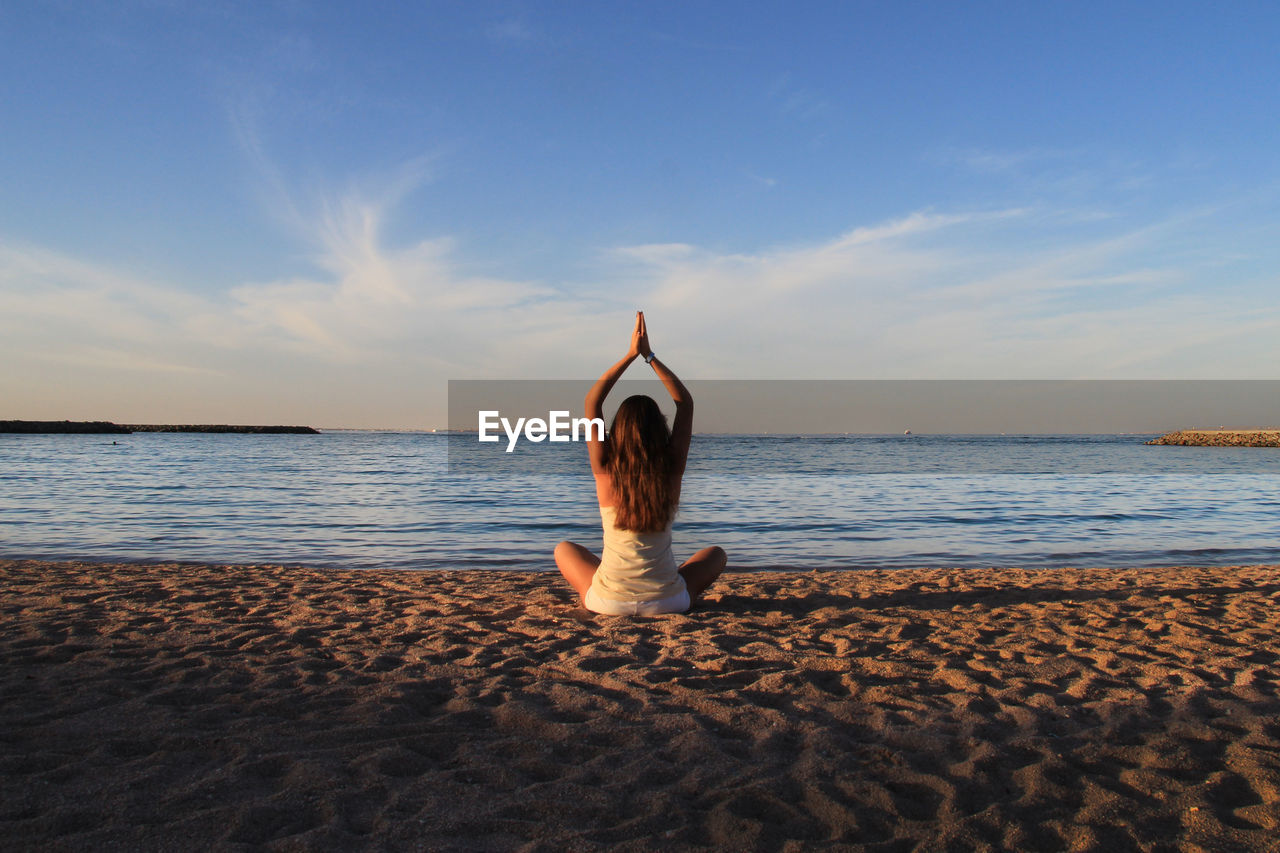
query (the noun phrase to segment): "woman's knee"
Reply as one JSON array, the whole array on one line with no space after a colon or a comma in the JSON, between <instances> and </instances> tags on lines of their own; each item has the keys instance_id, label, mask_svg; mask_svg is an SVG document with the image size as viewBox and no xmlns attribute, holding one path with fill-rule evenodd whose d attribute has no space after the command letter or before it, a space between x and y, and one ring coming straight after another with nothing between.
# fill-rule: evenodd
<instances>
[{"instance_id":1,"label":"woman's knee","mask_svg":"<svg viewBox=\"0 0 1280 853\"><path fill-rule=\"evenodd\" d=\"M599 564L599 558L579 544L569 541L562 541L554 548L554 559L561 572L567 576L580 574L584 572L588 575L593 574Z\"/></svg>"},{"instance_id":2,"label":"woman's knee","mask_svg":"<svg viewBox=\"0 0 1280 853\"><path fill-rule=\"evenodd\" d=\"M727 563L727 555L724 549L718 546L711 546L700 550L691 557L681 568L681 573L695 572L699 575L711 580L720 575Z\"/></svg>"}]
</instances>

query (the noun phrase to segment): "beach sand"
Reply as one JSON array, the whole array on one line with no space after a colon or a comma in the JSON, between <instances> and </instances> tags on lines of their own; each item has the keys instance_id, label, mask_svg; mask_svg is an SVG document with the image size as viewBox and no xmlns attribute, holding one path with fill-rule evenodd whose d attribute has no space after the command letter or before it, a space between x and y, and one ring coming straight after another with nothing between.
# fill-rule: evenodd
<instances>
[{"instance_id":1,"label":"beach sand","mask_svg":"<svg viewBox=\"0 0 1280 853\"><path fill-rule=\"evenodd\" d=\"M1280 566L1132 570L926 570L727 574L694 613L646 619L598 617L580 610L557 576L549 573L338 571L273 566L113 565L0 561L3 612L0 741L0 846L6 849L583 850L727 849L1220 851L1280 849Z\"/></svg>"}]
</instances>

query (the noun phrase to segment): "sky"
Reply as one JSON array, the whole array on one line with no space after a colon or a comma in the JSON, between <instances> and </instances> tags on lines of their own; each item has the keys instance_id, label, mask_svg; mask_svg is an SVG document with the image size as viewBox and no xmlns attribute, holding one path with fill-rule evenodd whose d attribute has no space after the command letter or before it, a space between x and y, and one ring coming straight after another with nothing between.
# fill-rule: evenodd
<instances>
[{"instance_id":1,"label":"sky","mask_svg":"<svg viewBox=\"0 0 1280 853\"><path fill-rule=\"evenodd\" d=\"M319 427L428 428L445 424L448 379L591 379L626 351L634 310L644 308L654 349L682 376L700 379L1280 379L1280 4L983 2L367 3L17 0L0 13L0 418L306 424Z\"/></svg>"}]
</instances>

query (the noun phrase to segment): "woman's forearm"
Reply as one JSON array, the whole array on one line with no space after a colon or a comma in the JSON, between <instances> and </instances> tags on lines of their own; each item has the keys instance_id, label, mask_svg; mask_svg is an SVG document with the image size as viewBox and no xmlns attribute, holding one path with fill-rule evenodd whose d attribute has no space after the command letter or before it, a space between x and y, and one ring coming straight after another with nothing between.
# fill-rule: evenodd
<instances>
[{"instance_id":1,"label":"woman's forearm","mask_svg":"<svg viewBox=\"0 0 1280 853\"><path fill-rule=\"evenodd\" d=\"M677 405L692 403L692 397L687 388L675 374L656 355L649 361L655 372Z\"/></svg>"},{"instance_id":2,"label":"woman's forearm","mask_svg":"<svg viewBox=\"0 0 1280 853\"><path fill-rule=\"evenodd\" d=\"M589 391L584 401L584 414L589 418L602 417L603 403L610 391L637 355L630 353L603 373Z\"/></svg>"}]
</instances>

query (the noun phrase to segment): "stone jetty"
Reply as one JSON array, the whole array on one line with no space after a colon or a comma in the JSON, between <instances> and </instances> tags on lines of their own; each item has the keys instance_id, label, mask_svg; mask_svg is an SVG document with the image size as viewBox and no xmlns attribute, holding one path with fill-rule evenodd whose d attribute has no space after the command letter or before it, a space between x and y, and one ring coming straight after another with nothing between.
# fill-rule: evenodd
<instances>
[{"instance_id":1,"label":"stone jetty","mask_svg":"<svg viewBox=\"0 0 1280 853\"><path fill-rule=\"evenodd\" d=\"M79 422L70 421L0 420L0 433L46 434L51 433L65 434L76 433L126 434L134 432L232 433L269 434L319 434L318 430L308 426L240 425L224 425L120 424L104 421Z\"/></svg>"},{"instance_id":2,"label":"stone jetty","mask_svg":"<svg viewBox=\"0 0 1280 853\"><path fill-rule=\"evenodd\" d=\"M1150 445L1212 446L1258 447L1280 447L1280 428L1259 428L1255 429L1220 429L1182 430L1168 433L1146 443Z\"/></svg>"}]
</instances>

